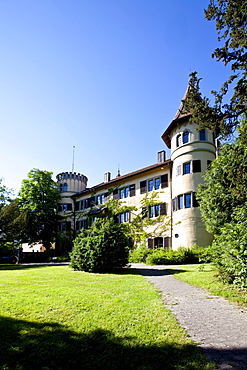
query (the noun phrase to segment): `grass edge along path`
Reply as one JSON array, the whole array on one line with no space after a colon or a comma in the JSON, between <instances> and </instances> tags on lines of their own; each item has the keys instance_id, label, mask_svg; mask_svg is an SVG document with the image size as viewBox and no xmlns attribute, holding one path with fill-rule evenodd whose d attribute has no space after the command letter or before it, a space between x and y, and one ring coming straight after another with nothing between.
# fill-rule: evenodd
<instances>
[{"instance_id":1,"label":"grass edge along path","mask_svg":"<svg viewBox=\"0 0 247 370\"><path fill-rule=\"evenodd\" d=\"M192 285L202 288L207 289L211 293L215 295L220 296L240 306L247 307L247 291L241 290L233 285L227 285L222 282L218 279L216 270L212 264L204 264L202 265L198 264L193 265L184 265L166 269L167 272L173 275L177 279Z\"/></svg>"},{"instance_id":2,"label":"grass edge along path","mask_svg":"<svg viewBox=\"0 0 247 370\"><path fill-rule=\"evenodd\" d=\"M207 363L199 348L188 338L184 330L179 326L171 313L164 307L159 292L141 276L126 268L117 274L95 274L73 271L69 267L59 266L54 267L2 266L0 270L0 368L6 370L21 370L34 369L38 370L69 369L138 369L142 370L153 369L174 369L181 370L214 369L213 365Z\"/></svg>"}]
</instances>

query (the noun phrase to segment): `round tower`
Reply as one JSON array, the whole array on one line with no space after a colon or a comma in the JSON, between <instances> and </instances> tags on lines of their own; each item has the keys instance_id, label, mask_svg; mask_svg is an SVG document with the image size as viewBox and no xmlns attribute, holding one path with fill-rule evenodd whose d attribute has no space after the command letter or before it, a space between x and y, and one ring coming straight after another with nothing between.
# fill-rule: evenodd
<instances>
[{"instance_id":1,"label":"round tower","mask_svg":"<svg viewBox=\"0 0 247 370\"><path fill-rule=\"evenodd\" d=\"M79 173L78 174L74 172L64 172L59 174L55 177L57 178L58 189L60 193L61 197L59 201L58 202L58 211L61 212L72 211L73 209L73 202L71 198L71 196L77 193L79 193L86 189L88 180L87 177Z\"/></svg>"},{"instance_id":2,"label":"round tower","mask_svg":"<svg viewBox=\"0 0 247 370\"><path fill-rule=\"evenodd\" d=\"M61 196L65 196L67 197L73 195L73 194L81 192L86 189L88 180L87 177L79 173L78 174L74 172L65 172L58 174L56 177L58 185L58 189L61 194Z\"/></svg>"},{"instance_id":3,"label":"round tower","mask_svg":"<svg viewBox=\"0 0 247 370\"><path fill-rule=\"evenodd\" d=\"M210 245L214 237L206 231L196 199L196 192L199 184L203 183L203 179L202 175L215 157L216 151L214 133L206 129L198 131L195 123L190 122L191 114L183 113L183 106L181 106L170 125L162 136L164 141L171 150L172 170L172 184L171 188L172 208L172 248L176 249L181 246L190 247L195 244L202 247Z\"/></svg>"}]
</instances>

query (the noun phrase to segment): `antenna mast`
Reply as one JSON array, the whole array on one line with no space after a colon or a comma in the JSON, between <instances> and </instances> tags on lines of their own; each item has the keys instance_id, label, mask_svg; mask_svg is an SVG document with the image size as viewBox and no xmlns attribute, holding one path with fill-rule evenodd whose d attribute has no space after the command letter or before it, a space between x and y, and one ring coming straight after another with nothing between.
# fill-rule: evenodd
<instances>
[{"instance_id":1,"label":"antenna mast","mask_svg":"<svg viewBox=\"0 0 247 370\"><path fill-rule=\"evenodd\" d=\"M74 172L74 158L75 150L75 146L73 146L73 152L72 165L72 172Z\"/></svg>"}]
</instances>

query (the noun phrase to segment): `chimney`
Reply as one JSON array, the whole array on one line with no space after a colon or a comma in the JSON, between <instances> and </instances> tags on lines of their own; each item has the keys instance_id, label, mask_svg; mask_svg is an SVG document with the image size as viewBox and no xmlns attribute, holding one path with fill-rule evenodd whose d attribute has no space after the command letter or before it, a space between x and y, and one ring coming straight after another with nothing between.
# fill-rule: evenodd
<instances>
[{"instance_id":1,"label":"chimney","mask_svg":"<svg viewBox=\"0 0 247 370\"><path fill-rule=\"evenodd\" d=\"M112 173L108 172L104 174L104 182L109 182L111 179L111 174Z\"/></svg>"},{"instance_id":2,"label":"chimney","mask_svg":"<svg viewBox=\"0 0 247 370\"><path fill-rule=\"evenodd\" d=\"M162 163L165 162L166 158L166 153L163 149L162 151L159 151L158 154L158 163Z\"/></svg>"}]
</instances>

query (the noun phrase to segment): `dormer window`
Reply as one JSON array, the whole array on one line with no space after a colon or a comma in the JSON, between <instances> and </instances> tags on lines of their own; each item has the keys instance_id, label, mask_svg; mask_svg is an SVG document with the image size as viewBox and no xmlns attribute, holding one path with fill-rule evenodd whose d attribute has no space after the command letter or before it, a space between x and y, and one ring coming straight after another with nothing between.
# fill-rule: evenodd
<instances>
[{"instance_id":1,"label":"dormer window","mask_svg":"<svg viewBox=\"0 0 247 370\"><path fill-rule=\"evenodd\" d=\"M189 132L188 131L184 131L183 134L183 144L185 144L189 142Z\"/></svg>"},{"instance_id":2,"label":"dormer window","mask_svg":"<svg viewBox=\"0 0 247 370\"><path fill-rule=\"evenodd\" d=\"M182 143L182 138L181 134L178 134L176 138L176 146L179 147Z\"/></svg>"}]
</instances>

